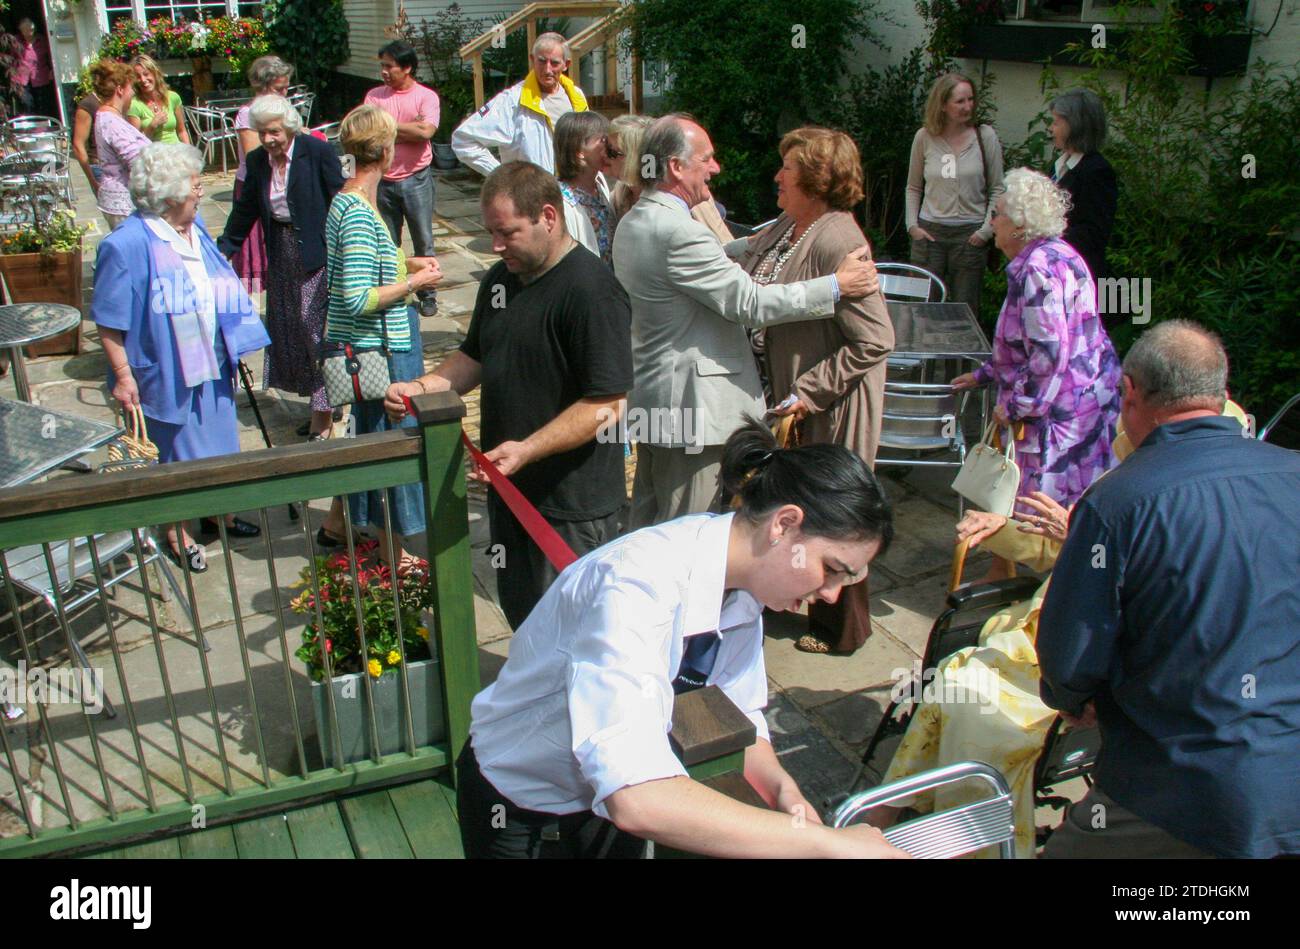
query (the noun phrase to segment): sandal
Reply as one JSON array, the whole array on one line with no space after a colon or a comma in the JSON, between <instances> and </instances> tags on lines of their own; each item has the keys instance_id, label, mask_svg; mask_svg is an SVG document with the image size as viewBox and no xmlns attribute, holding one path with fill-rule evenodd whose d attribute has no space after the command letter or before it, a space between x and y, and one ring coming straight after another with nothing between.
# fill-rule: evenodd
<instances>
[{"instance_id":1,"label":"sandal","mask_svg":"<svg viewBox=\"0 0 1300 949\"><path fill-rule=\"evenodd\" d=\"M852 651L845 651L832 647L830 643L813 634L804 634L795 643L795 648L799 651L816 654L825 654L845 656L852 655Z\"/></svg>"}]
</instances>

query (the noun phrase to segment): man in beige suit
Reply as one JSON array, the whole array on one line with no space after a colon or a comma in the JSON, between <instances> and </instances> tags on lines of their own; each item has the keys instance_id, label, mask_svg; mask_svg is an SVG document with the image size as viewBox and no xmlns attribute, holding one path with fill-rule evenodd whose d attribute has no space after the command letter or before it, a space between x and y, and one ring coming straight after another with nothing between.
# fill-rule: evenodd
<instances>
[{"instance_id":1,"label":"man in beige suit","mask_svg":"<svg viewBox=\"0 0 1300 949\"><path fill-rule=\"evenodd\" d=\"M667 115L650 127L643 141L641 175L645 188L639 201L619 223L613 244L613 269L631 298L635 382L625 418L626 432L638 443L630 522L636 528L707 510L714 496L723 443L747 413L761 416L765 409L758 372L744 328L829 317L840 297L861 298L878 290L875 267L865 256L867 248L847 254L835 274L794 284L760 286L728 256L710 229L691 218L690 208L709 198L708 180L720 171L708 133L686 115Z\"/></svg>"}]
</instances>

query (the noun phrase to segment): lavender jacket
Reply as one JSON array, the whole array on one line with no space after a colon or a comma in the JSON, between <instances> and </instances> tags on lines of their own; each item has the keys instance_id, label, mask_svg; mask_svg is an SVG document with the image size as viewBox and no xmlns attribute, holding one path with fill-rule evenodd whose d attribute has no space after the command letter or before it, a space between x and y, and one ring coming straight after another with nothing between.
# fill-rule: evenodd
<instances>
[{"instance_id":1,"label":"lavender jacket","mask_svg":"<svg viewBox=\"0 0 1300 949\"><path fill-rule=\"evenodd\" d=\"M1008 291L997 324L991 359L974 373L980 384L995 383L998 403L1012 422L1024 422L1024 438L1016 443L1017 452L1042 455L1042 463L1085 441L1094 441L1097 450L1109 454L1109 438L1095 439L1100 426L1114 427L1120 404L1121 365L1097 313L1095 288L1085 262L1076 250L1061 239L1040 239L1029 243L1007 267Z\"/></svg>"}]
</instances>

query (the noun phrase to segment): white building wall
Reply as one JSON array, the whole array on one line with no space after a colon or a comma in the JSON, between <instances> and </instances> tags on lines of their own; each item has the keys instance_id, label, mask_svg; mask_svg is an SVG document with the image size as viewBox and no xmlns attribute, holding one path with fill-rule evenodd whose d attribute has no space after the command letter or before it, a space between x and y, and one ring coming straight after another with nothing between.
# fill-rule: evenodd
<instances>
[{"instance_id":1,"label":"white building wall","mask_svg":"<svg viewBox=\"0 0 1300 949\"><path fill-rule=\"evenodd\" d=\"M1029 124L1048 104L1038 88L1043 69L1039 64L959 59L960 68L979 81L986 70L994 75L992 94L996 107L995 125L1002 141L1019 143L1027 137ZM1251 43L1250 62L1271 62L1293 70L1300 61L1300 5L1293 0L1254 0L1250 24L1259 31L1268 30L1281 5L1281 12L1269 36L1255 36ZM913 48L925 44L925 28L912 0L881 0L881 6L899 25L878 24L877 28L891 48L883 52L872 46L860 45L856 65L880 67L899 61ZM1246 79L1238 77L1215 78L1210 88L1213 96L1229 96L1246 87ZM1055 70L1064 88L1068 88L1086 71L1082 68L1056 65ZM1188 89L1203 93L1206 81L1203 77L1188 76Z\"/></svg>"}]
</instances>

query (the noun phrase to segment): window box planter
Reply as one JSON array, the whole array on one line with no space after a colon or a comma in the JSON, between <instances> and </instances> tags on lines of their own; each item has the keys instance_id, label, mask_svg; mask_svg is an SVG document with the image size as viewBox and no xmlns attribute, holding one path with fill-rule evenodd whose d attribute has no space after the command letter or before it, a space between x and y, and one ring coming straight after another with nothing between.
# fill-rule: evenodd
<instances>
[{"instance_id":1,"label":"window box planter","mask_svg":"<svg viewBox=\"0 0 1300 949\"><path fill-rule=\"evenodd\" d=\"M995 24L973 24L967 28L963 44L956 53L959 57L1013 62L1040 63L1048 59L1067 64L1077 62L1065 49L1068 44L1077 43L1087 48L1093 36L1091 24L1065 25L1055 23L1050 25L1022 22ZM1211 77L1244 75L1249 59L1251 33L1241 33L1212 37L1197 35L1192 38L1191 49L1195 64L1188 70L1191 75ZM1115 43L1122 40L1125 31L1119 27L1107 26L1108 42Z\"/></svg>"}]
</instances>

